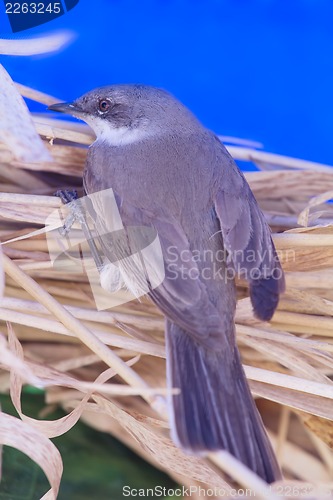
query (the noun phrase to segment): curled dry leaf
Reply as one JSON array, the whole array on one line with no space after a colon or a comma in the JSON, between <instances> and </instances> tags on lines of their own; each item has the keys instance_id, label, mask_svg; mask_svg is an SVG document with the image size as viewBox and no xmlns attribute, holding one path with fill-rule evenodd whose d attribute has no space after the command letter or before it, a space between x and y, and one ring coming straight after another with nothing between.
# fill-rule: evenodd
<instances>
[{"instance_id":1,"label":"curled dry leaf","mask_svg":"<svg viewBox=\"0 0 333 500\"><path fill-rule=\"evenodd\" d=\"M23 99L19 93L10 77L3 67L0 64L0 86L1 90L0 97L0 140L11 152L16 159L25 162L31 162L52 161L51 157L37 133L27 107Z\"/></svg>"},{"instance_id":2,"label":"curled dry leaf","mask_svg":"<svg viewBox=\"0 0 333 500\"><path fill-rule=\"evenodd\" d=\"M24 453L41 467L49 481L51 488L40 500L55 500L57 496L63 469L62 460L59 452L53 443L35 428L13 416L0 412L0 444L10 446Z\"/></svg>"}]
</instances>

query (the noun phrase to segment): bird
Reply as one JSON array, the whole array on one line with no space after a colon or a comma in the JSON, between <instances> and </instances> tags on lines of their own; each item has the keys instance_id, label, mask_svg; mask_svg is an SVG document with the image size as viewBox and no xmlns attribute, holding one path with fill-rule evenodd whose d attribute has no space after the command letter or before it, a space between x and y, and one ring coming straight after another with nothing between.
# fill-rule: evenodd
<instances>
[{"instance_id":1,"label":"bird","mask_svg":"<svg viewBox=\"0 0 333 500\"><path fill-rule=\"evenodd\" d=\"M149 285L148 295L165 316L166 370L168 387L180 390L168 398L169 405L171 436L175 444L188 453L201 456L225 449L269 484L281 478L281 471L246 379L235 337L236 275L248 281L250 297L255 317L264 321L270 320L285 289L284 274L271 235L271 231L243 174L219 138L202 124L190 110L171 94L163 89L141 84L116 84L94 89L73 101L51 105L50 110L66 113L86 122L95 131L96 139L88 150L83 176L84 191L89 195L112 188L124 227L147 227L157 232L163 256L164 278L157 288ZM115 288L106 265L101 271L102 286L112 292ZM123 250L118 246L111 250L119 261ZM107 221L111 213L106 208L102 217ZM106 237L103 242L107 253L110 243Z\"/></svg>"}]
</instances>

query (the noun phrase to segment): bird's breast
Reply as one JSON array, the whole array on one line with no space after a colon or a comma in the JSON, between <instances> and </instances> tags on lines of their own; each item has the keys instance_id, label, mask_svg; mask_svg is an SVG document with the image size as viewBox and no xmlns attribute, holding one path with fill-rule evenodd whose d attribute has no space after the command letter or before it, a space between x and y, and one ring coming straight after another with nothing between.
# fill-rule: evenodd
<instances>
[{"instance_id":1,"label":"bird's breast","mask_svg":"<svg viewBox=\"0 0 333 500\"><path fill-rule=\"evenodd\" d=\"M119 147L113 147L106 143L97 141L89 150L84 175L84 183L87 193L112 188L123 203L127 203L140 209L152 213L162 210L174 217L188 212L201 211L207 211L212 203L211 196L211 185L212 173L209 168L209 158L189 137L173 136L158 138L152 138L135 143Z\"/></svg>"}]
</instances>

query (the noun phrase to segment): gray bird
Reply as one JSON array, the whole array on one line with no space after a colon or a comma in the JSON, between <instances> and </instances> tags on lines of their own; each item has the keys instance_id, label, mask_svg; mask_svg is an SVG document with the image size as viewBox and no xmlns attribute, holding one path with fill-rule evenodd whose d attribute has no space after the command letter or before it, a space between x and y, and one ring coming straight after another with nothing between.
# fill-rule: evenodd
<instances>
[{"instance_id":1,"label":"gray bird","mask_svg":"<svg viewBox=\"0 0 333 500\"><path fill-rule=\"evenodd\" d=\"M261 320L271 319L285 286L283 273L271 237L270 230L243 175L219 139L202 125L188 109L164 90L142 85L113 85L92 90L73 102L55 104L48 109L67 113L87 122L96 133L97 139L89 148L84 174L84 187L87 194L113 188L124 227L148 227L157 231L163 252L165 279L156 289L150 287L149 296L166 317L167 378L169 387L180 388L180 393L171 397L170 416L172 437L175 443L186 451L198 454L216 450L227 450L269 483L281 478L281 473L247 383L236 344L234 320L236 302L235 273L248 280L254 314ZM108 283L106 268L103 281L105 287ZM121 259L121 249L114 251ZM104 238L104 247L111 246ZM111 214L104 213L106 220Z\"/></svg>"}]
</instances>

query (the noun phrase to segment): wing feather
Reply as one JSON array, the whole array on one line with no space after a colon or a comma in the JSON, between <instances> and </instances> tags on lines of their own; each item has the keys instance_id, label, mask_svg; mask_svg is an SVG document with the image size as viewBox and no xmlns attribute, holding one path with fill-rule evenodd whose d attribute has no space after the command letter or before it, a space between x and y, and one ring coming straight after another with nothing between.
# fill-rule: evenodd
<instances>
[{"instance_id":1,"label":"wing feather","mask_svg":"<svg viewBox=\"0 0 333 500\"><path fill-rule=\"evenodd\" d=\"M285 283L284 276L272 238L270 229L245 178L221 143L221 161L224 165L218 180L218 187L215 197L215 209L219 219L225 247L229 253L229 257L239 275L247 280L250 285L250 295L255 314L261 320L270 320L278 304L279 296L285 289Z\"/></svg>"}]
</instances>

